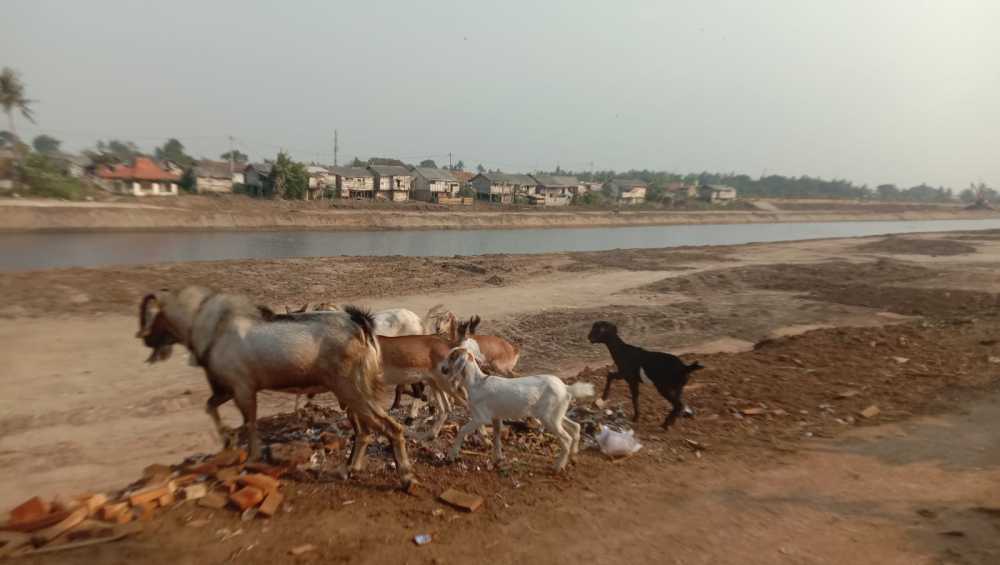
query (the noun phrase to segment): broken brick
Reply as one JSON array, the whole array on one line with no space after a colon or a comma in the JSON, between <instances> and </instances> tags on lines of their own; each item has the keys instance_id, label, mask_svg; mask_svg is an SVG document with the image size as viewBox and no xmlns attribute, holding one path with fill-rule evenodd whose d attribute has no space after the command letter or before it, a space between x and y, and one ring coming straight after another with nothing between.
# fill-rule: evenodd
<instances>
[{"instance_id":1,"label":"broken brick","mask_svg":"<svg viewBox=\"0 0 1000 565\"><path fill-rule=\"evenodd\" d=\"M147 501L133 507L133 513L138 520L143 521L151 521L154 515L157 504L155 501Z\"/></svg>"},{"instance_id":2,"label":"broken brick","mask_svg":"<svg viewBox=\"0 0 1000 565\"><path fill-rule=\"evenodd\" d=\"M186 487L181 490L181 495L184 500L194 500L202 498L208 494L208 487L204 484L195 484Z\"/></svg>"},{"instance_id":3,"label":"broken brick","mask_svg":"<svg viewBox=\"0 0 1000 565\"><path fill-rule=\"evenodd\" d=\"M157 503L159 506L164 508L173 505L176 501L176 496L172 493L168 493L157 499Z\"/></svg>"},{"instance_id":4,"label":"broken brick","mask_svg":"<svg viewBox=\"0 0 1000 565\"><path fill-rule=\"evenodd\" d=\"M129 504L126 502L120 502L116 503L105 504L99 511L99 516L102 520L109 521L116 521L119 515L129 512Z\"/></svg>"},{"instance_id":5,"label":"broken brick","mask_svg":"<svg viewBox=\"0 0 1000 565\"><path fill-rule=\"evenodd\" d=\"M450 488L440 495L440 499L445 502L462 510L469 512L473 512L480 508L484 501L482 497Z\"/></svg>"},{"instance_id":6,"label":"broken brick","mask_svg":"<svg viewBox=\"0 0 1000 565\"><path fill-rule=\"evenodd\" d=\"M213 475L219 470L219 466L213 463L203 463L198 465L186 468L185 471L188 473L196 475Z\"/></svg>"},{"instance_id":7,"label":"broken brick","mask_svg":"<svg viewBox=\"0 0 1000 565\"><path fill-rule=\"evenodd\" d=\"M103 494L95 494L83 499L83 505L87 507L90 516L94 516L103 506L107 504L108 500L107 496Z\"/></svg>"},{"instance_id":8,"label":"broken brick","mask_svg":"<svg viewBox=\"0 0 1000 565\"><path fill-rule=\"evenodd\" d=\"M264 500L258 509L258 513L267 517L273 516L279 509L283 501L283 495L275 489L274 491L269 492Z\"/></svg>"},{"instance_id":9,"label":"broken brick","mask_svg":"<svg viewBox=\"0 0 1000 565\"><path fill-rule=\"evenodd\" d=\"M262 474L249 474L238 477L238 482L246 486L252 486L257 488L266 493L275 491L279 488L280 484L278 480L270 476Z\"/></svg>"},{"instance_id":10,"label":"broken brick","mask_svg":"<svg viewBox=\"0 0 1000 565\"><path fill-rule=\"evenodd\" d=\"M215 474L216 478L221 481L230 481L234 480L239 477L240 471L238 468L232 467L226 467L218 470Z\"/></svg>"},{"instance_id":11,"label":"broken brick","mask_svg":"<svg viewBox=\"0 0 1000 565\"><path fill-rule=\"evenodd\" d=\"M51 510L51 505L47 502L36 496L28 500L11 510L9 514L9 522L12 524L34 521L49 514Z\"/></svg>"},{"instance_id":12,"label":"broken brick","mask_svg":"<svg viewBox=\"0 0 1000 565\"><path fill-rule=\"evenodd\" d=\"M172 490L167 484L157 486L148 488L135 492L129 496L129 501L132 506L137 506L147 502L154 502L163 496L172 492Z\"/></svg>"},{"instance_id":13,"label":"broken brick","mask_svg":"<svg viewBox=\"0 0 1000 565\"><path fill-rule=\"evenodd\" d=\"M219 492L210 492L198 500L198 505L209 508L218 509L224 508L227 503L227 498Z\"/></svg>"},{"instance_id":14,"label":"broken brick","mask_svg":"<svg viewBox=\"0 0 1000 565\"><path fill-rule=\"evenodd\" d=\"M262 502L264 498L264 491L252 486L247 486L235 492L230 495L230 500L237 506L240 511L244 511L248 509L256 506Z\"/></svg>"},{"instance_id":15,"label":"broken brick","mask_svg":"<svg viewBox=\"0 0 1000 565\"><path fill-rule=\"evenodd\" d=\"M86 507L80 506L59 522L32 534L32 542L37 546L42 545L58 537L83 522L88 517L88 511Z\"/></svg>"},{"instance_id":16,"label":"broken brick","mask_svg":"<svg viewBox=\"0 0 1000 565\"><path fill-rule=\"evenodd\" d=\"M60 511L55 511L30 521L9 521L3 526L7 530L28 533L37 531L54 525L68 517L71 512L64 510Z\"/></svg>"},{"instance_id":17,"label":"broken brick","mask_svg":"<svg viewBox=\"0 0 1000 565\"><path fill-rule=\"evenodd\" d=\"M247 457L247 453L243 450L229 449L217 454L209 461L219 467L226 467L240 464L246 461Z\"/></svg>"}]
</instances>

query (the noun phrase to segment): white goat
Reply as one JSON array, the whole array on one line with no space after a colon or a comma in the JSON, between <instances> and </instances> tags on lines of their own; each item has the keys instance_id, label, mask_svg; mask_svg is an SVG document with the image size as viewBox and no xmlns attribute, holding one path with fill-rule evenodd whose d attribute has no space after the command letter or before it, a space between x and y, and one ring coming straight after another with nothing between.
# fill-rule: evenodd
<instances>
[{"instance_id":1,"label":"white goat","mask_svg":"<svg viewBox=\"0 0 1000 565\"><path fill-rule=\"evenodd\" d=\"M540 420L548 432L556 436L562 448L555 466L555 471L561 471L569 461L570 456L578 452L580 439L580 425L569 419L566 414L572 399L594 396L594 386L589 383L576 383L568 386L558 377L551 375L542 375L514 378L491 376L483 373L476 361L475 354L467 348L460 346L451 350L448 359L441 372L455 381L460 381L468 395L470 419L459 431L449 456L451 460L457 459L465 437L485 424L492 424L494 431L494 459L497 463L503 459L501 444L502 423L504 419L521 419L531 416Z\"/></svg>"}]
</instances>

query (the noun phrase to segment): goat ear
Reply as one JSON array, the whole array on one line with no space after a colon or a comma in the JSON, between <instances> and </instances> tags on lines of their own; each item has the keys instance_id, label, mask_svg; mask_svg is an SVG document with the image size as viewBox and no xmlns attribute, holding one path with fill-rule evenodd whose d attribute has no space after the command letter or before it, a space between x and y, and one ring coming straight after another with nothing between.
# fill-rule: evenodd
<instances>
[{"instance_id":1,"label":"goat ear","mask_svg":"<svg viewBox=\"0 0 1000 565\"><path fill-rule=\"evenodd\" d=\"M474 315L470 320L470 333L476 333L478 327L481 322L481 318L477 315Z\"/></svg>"}]
</instances>

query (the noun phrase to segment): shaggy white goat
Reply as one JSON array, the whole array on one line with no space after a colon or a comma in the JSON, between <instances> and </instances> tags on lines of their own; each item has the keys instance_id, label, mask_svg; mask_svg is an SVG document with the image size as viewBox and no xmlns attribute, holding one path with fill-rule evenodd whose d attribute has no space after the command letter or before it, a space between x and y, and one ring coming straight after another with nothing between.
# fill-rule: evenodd
<instances>
[{"instance_id":1,"label":"shaggy white goat","mask_svg":"<svg viewBox=\"0 0 1000 565\"><path fill-rule=\"evenodd\" d=\"M548 375L509 378L486 375L479 367L474 353L465 347L460 346L451 350L442 372L450 378L461 383L468 395L470 419L459 431L449 456L452 461L456 459L466 436L486 424L492 424L494 431L494 460L498 462L503 459L501 440L502 423L504 419L519 419L534 417L541 421L548 432L556 436L562 448L555 466L556 471L562 471L571 456L579 451L580 426L565 415L572 399L594 396L594 386L589 383L576 383L568 386L556 376Z\"/></svg>"}]
</instances>

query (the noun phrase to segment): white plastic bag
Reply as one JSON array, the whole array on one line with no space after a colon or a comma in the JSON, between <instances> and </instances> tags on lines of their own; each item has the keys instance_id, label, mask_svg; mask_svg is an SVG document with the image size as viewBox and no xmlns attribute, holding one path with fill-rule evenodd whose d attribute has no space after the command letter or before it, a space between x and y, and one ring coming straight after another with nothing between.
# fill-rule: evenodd
<instances>
[{"instance_id":1,"label":"white plastic bag","mask_svg":"<svg viewBox=\"0 0 1000 565\"><path fill-rule=\"evenodd\" d=\"M596 437L597 442L602 452L607 455L613 457L628 456L633 454L640 450L642 446L634 436L634 430L628 430L624 432L619 432L602 425L600 430Z\"/></svg>"}]
</instances>

